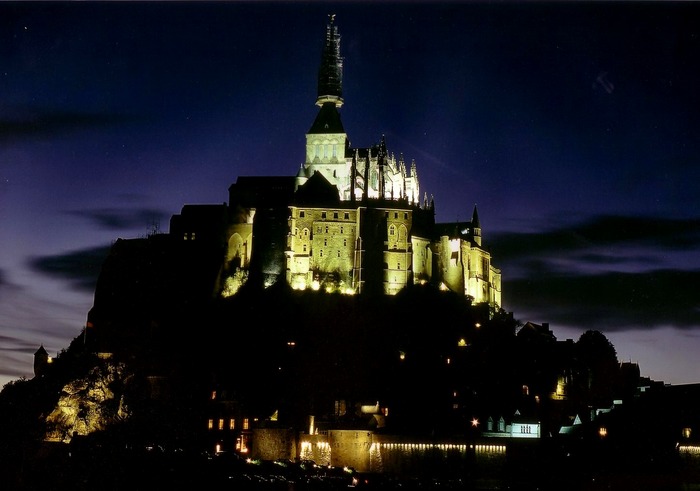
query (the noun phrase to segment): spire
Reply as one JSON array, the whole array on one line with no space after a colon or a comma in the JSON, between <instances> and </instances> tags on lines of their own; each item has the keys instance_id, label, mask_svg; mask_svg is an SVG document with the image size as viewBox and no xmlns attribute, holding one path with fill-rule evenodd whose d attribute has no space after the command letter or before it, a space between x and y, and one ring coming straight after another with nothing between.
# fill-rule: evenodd
<instances>
[{"instance_id":1,"label":"spire","mask_svg":"<svg viewBox=\"0 0 700 491\"><path fill-rule=\"evenodd\" d=\"M474 206L473 214L471 222L472 222L472 227L475 228L481 228L476 204Z\"/></svg>"},{"instance_id":2,"label":"spire","mask_svg":"<svg viewBox=\"0 0 700 491\"><path fill-rule=\"evenodd\" d=\"M476 204L475 204L472 218L471 222L472 234L474 242L480 247L482 242L481 239L481 227Z\"/></svg>"},{"instance_id":3,"label":"spire","mask_svg":"<svg viewBox=\"0 0 700 491\"><path fill-rule=\"evenodd\" d=\"M333 103L337 108L343 105L342 92L342 74L343 60L340 54L340 36L338 32L338 28L334 25L335 13L329 16L329 23L326 29L326 37L322 53L321 64L318 75L318 85L316 105L321 106L325 103Z\"/></svg>"}]
</instances>

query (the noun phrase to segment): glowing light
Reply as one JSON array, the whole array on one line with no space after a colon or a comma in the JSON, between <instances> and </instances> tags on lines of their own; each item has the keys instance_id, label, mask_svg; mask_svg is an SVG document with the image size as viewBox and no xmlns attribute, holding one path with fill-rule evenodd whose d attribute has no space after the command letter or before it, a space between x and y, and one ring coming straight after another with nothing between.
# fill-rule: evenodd
<instances>
[{"instance_id":1,"label":"glowing light","mask_svg":"<svg viewBox=\"0 0 700 491\"><path fill-rule=\"evenodd\" d=\"M479 422L477 418L473 418L471 422L471 424L473 427L477 427L479 424Z\"/></svg>"},{"instance_id":2,"label":"glowing light","mask_svg":"<svg viewBox=\"0 0 700 491\"><path fill-rule=\"evenodd\" d=\"M602 438L607 436L607 428L603 427L600 427L598 432L600 437Z\"/></svg>"},{"instance_id":3,"label":"glowing light","mask_svg":"<svg viewBox=\"0 0 700 491\"><path fill-rule=\"evenodd\" d=\"M682 434L684 438L690 438L691 434L691 429L690 427L686 427L682 429Z\"/></svg>"},{"instance_id":4,"label":"glowing light","mask_svg":"<svg viewBox=\"0 0 700 491\"><path fill-rule=\"evenodd\" d=\"M468 344L465 338L460 338L457 344L460 347L466 347Z\"/></svg>"},{"instance_id":5,"label":"glowing light","mask_svg":"<svg viewBox=\"0 0 700 491\"><path fill-rule=\"evenodd\" d=\"M400 350L399 355L400 360L404 360L406 356L405 352L401 351Z\"/></svg>"},{"instance_id":6,"label":"glowing light","mask_svg":"<svg viewBox=\"0 0 700 491\"><path fill-rule=\"evenodd\" d=\"M314 280L311 285L311 288L316 291L318 291L320 288L320 283L318 280Z\"/></svg>"}]
</instances>

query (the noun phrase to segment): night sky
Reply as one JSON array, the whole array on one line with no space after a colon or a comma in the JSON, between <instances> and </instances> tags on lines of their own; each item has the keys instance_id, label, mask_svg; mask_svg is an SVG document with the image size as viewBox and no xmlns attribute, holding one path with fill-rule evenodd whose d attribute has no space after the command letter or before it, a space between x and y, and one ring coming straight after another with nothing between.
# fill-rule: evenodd
<instances>
[{"instance_id":1,"label":"night sky","mask_svg":"<svg viewBox=\"0 0 700 491\"><path fill-rule=\"evenodd\" d=\"M335 12L345 61L343 122L353 146L368 147L385 135L389 151L417 163L422 193L434 196L438 222L468 220L477 203L486 245L503 273L503 307L521 321L548 322L558 340L577 339L586 329L600 329L615 346L620 360L638 362L643 376L675 384L700 382L700 171L700 4L693 2L551 2L383 3L215 2L5 3L0 3L0 384L32 374L33 353L42 343L53 357L80 333L93 300L96 277L108 249L117 238L144 237L155 230L168 231L169 218L187 204L223 203L235 178L247 175L294 175L304 158L305 134L316 116L316 78L328 16Z\"/></svg>"}]
</instances>

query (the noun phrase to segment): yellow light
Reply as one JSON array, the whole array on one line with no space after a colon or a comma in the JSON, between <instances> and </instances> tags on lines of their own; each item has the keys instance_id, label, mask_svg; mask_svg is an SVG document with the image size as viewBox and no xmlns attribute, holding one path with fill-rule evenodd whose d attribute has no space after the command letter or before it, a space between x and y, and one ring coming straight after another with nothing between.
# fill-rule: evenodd
<instances>
[{"instance_id":1,"label":"yellow light","mask_svg":"<svg viewBox=\"0 0 700 491\"><path fill-rule=\"evenodd\" d=\"M475 325L476 328L480 328L481 326L481 324L477 322Z\"/></svg>"},{"instance_id":2,"label":"yellow light","mask_svg":"<svg viewBox=\"0 0 700 491\"><path fill-rule=\"evenodd\" d=\"M607 429L604 427L600 427L599 429L599 433L600 437L606 437L607 435Z\"/></svg>"},{"instance_id":3,"label":"yellow light","mask_svg":"<svg viewBox=\"0 0 700 491\"><path fill-rule=\"evenodd\" d=\"M471 423L473 427L477 427L479 423L479 422L477 418L473 418L471 422Z\"/></svg>"},{"instance_id":4,"label":"yellow light","mask_svg":"<svg viewBox=\"0 0 700 491\"><path fill-rule=\"evenodd\" d=\"M405 356L405 352L401 351L400 350L399 355L400 360L404 360L406 355Z\"/></svg>"},{"instance_id":5,"label":"yellow light","mask_svg":"<svg viewBox=\"0 0 700 491\"><path fill-rule=\"evenodd\" d=\"M465 347L467 346L467 342L464 338L460 338L458 342L458 346L461 347Z\"/></svg>"},{"instance_id":6,"label":"yellow light","mask_svg":"<svg viewBox=\"0 0 700 491\"><path fill-rule=\"evenodd\" d=\"M311 285L312 289L316 291L318 291L320 288L320 283L318 280L314 280Z\"/></svg>"},{"instance_id":7,"label":"yellow light","mask_svg":"<svg viewBox=\"0 0 700 491\"><path fill-rule=\"evenodd\" d=\"M691 434L691 429L690 427L686 427L682 429L682 434L684 438L690 438Z\"/></svg>"}]
</instances>

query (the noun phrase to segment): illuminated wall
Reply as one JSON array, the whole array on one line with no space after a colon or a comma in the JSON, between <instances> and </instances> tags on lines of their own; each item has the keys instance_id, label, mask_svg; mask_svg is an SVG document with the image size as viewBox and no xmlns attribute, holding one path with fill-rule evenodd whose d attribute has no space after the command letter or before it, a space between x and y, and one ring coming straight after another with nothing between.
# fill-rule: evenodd
<instances>
[{"instance_id":1,"label":"illuminated wall","mask_svg":"<svg viewBox=\"0 0 700 491\"><path fill-rule=\"evenodd\" d=\"M327 434L319 435L300 434L299 439L299 455L301 459L313 460L319 465L346 466L351 467L360 472L371 472L395 474L417 474L422 469L433 471L442 470L441 475L460 474L466 467L477 465L481 468L498 468L504 465L508 447L503 443L484 443L457 441L449 441L441 442L416 440L396 435L382 435L360 430L329 430Z\"/></svg>"}]
</instances>

